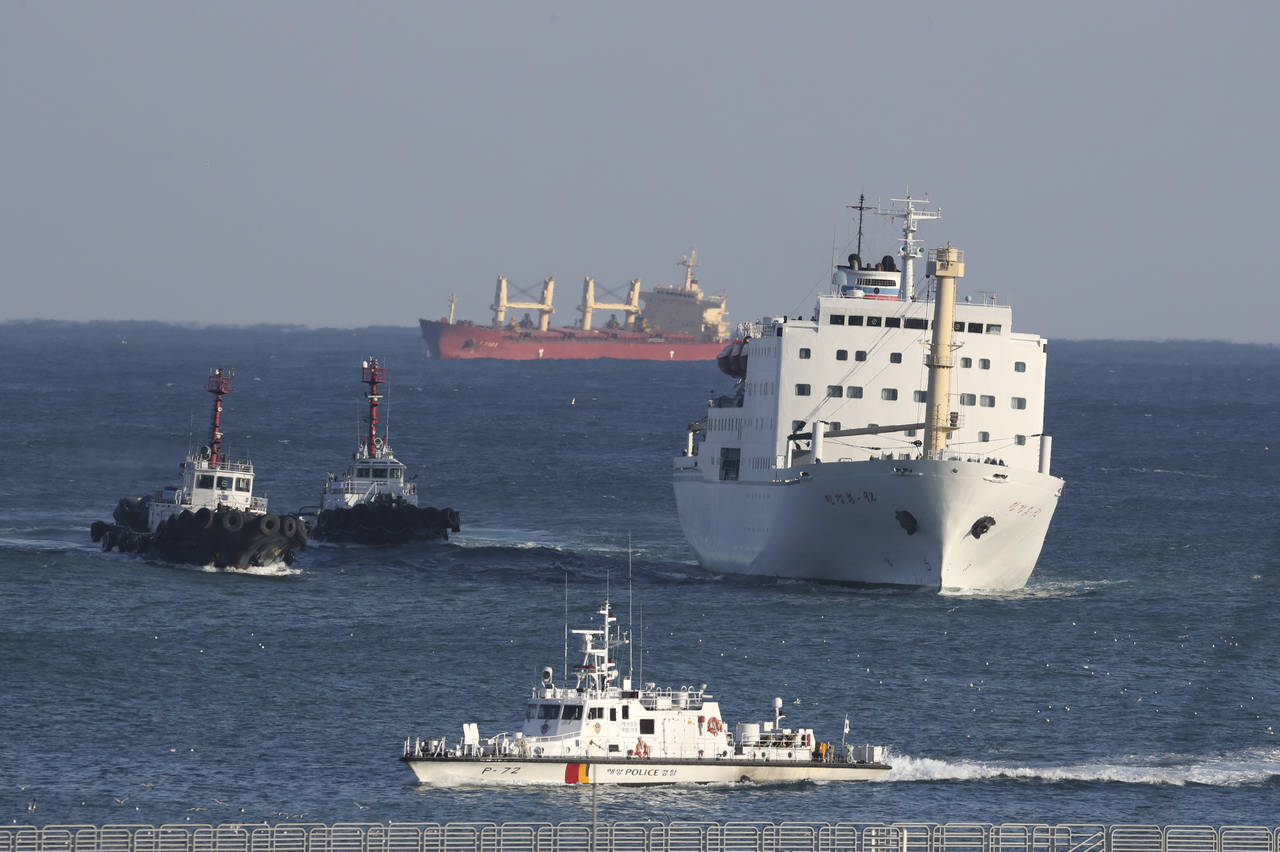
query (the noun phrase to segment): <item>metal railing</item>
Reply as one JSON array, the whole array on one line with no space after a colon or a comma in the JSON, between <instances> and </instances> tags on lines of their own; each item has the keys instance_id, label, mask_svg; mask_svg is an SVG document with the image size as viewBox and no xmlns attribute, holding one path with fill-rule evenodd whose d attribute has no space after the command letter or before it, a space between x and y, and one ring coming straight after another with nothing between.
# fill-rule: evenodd
<instances>
[{"instance_id":1,"label":"metal railing","mask_svg":"<svg viewBox=\"0 0 1280 852\"><path fill-rule=\"evenodd\" d=\"M501 823L311 823L192 825L104 825L0 826L0 852L1280 852L1280 827L1263 826L928 823L863 823L635 822L601 823Z\"/></svg>"}]
</instances>

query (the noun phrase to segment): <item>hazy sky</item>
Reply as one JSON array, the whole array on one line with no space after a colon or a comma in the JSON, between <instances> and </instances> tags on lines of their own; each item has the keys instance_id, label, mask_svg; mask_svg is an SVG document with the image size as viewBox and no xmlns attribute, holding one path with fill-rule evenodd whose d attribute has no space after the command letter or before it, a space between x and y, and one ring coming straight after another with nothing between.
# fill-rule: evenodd
<instances>
[{"instance_id":1,"label":"hazy sky","mask_svg":"<svg viewBox=\"0 0 1280 852\"><path fill-rule=\"evenodd\" d=\"M523 287L557 276L556 323L574 322L584 274L610 289L638 276L647 284L678 281L680 256L697 247L703 287L727 291L733 320L807 311L829 281L833 242L844 252L856 199L927 193L945 218L921 227L928 246L950 243L967 250L966 292L990 290L1015 307L1015 328L1059 338L1202 338L1280 343L1280 274L1266 260L1280 232L1277 154L1278 10L1274 3L1090 2L541 2L69 2L0 0L0 318L147 319L203 323L406 324L445 313L453 291L461 318L485 320L498 273ZM895 250L893 235L877 223L868 255Z\"/></svg>"}]
</instances>

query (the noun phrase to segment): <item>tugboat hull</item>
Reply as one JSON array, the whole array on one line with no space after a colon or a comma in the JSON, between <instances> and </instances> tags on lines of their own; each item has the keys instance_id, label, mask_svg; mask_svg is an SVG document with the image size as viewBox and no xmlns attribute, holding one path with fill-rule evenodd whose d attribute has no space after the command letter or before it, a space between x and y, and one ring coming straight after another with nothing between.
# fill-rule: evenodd
<instances>
[{"instance_id":1,"label":"tugboat hull","mask_svg":"<svg viewBox=\"0 0 1280 852\"><path fill-rule=\"evenodd\" d=\"M95 522L90 529L92 541L101 543L103 549L152 556L172 563L240 569L293 563L296 550L306 549L307 527L298 516L245 512L229 508L183 510L161 520L153 531L149 529L146 519L150 508L146 499L123 498L114 511L115 523Z\"/></svg>"},{"instance_id":2,"label":"tugboat hull","mask_svg":"<svg viewBox=\"0 0 1280 852\"><path fill-rule=\"evenodd\" d=\"M460 532L460 516L451 508L418 507L404 501L381 501L375 500L356 504L348 508L323 509L318 513L311 535L314 539L338 543L352 543L375 546L404 544L413 541L447 540L450 531Z\"/></svg>"}]
</instances>

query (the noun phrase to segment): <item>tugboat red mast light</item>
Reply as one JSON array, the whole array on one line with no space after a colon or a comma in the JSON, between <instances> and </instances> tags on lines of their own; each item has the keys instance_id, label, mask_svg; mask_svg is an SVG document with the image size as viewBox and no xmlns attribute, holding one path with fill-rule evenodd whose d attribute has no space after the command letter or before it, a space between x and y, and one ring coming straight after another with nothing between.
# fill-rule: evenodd
<instances>
[{"instance_id":1,"label":"tugboat red mast light","mask_svg":"<svg viewBox=\"0 0 1280 852\"><path fill-rule=\"evenodd\" d=\"M222 435L220 424L223 396L231 392L231 382L235 374L234 369L215 368L211 373L208 380L206 390L215 395L215 400L212 417L211 435L209 446L209 468L217 468L220 460L220 448Z\"/></svg>"},{"instance_id":2,"label":"tugboat red mast light","mask_svg":"<svg viewBox=\"0 0 1280 852\"><path fill-rule=\"evenodd\" d=\"M365 449L368 458L377 458L377 409L382 396L378 391L378 385L385 382L385 367L379 363L376 359L371 357L362 364L362 381L369 385L370 391L365 395L369 399L370 407L368 421L369 427Z\"/></svg>"}]
</instances>

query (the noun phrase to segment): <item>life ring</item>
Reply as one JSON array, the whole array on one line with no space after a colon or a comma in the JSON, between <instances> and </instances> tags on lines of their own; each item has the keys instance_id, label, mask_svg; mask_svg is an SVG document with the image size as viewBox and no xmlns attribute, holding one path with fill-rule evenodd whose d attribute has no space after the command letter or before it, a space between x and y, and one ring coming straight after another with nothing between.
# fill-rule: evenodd
<instances>
[{"instance_id":1,"label":"life ring","mask_svg":"<svg viewBox=\"0 0 1280 852\"><path fill-rule=\"evenodd\" d=\"M649 757L650 751L649 746L644 741L640 740L636 743L635 752L636 757L644 759Z\"/></svg>"},{"instance_id":2,"label":"life ring","mask_svg":"<svg viewBox=\"0 0 1280 852\"><path fill-rule=\"evenodd\" d=\"M723 728L722 724L718 718L712 716L707 723L707 732L713 735L719 733Z\"/></svg>"}]
</instances>

